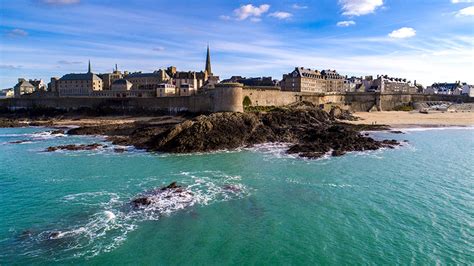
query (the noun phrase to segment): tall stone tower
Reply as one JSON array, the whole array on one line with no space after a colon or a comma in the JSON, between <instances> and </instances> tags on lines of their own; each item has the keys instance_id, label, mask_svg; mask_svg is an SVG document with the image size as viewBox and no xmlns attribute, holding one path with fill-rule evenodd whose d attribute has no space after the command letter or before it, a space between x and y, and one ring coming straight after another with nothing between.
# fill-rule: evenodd
<instances>
[{"instance_id":1,"label":"tall stone tower","mask_svg":"<svg viewBox=\"0 0 474 266\"><path fill-rule=\"evenodd\" d=\"M88 68L88 72L86 73L92 73L91 70L91 63L89 59Z\"/></svg>"},{"instance_id":2,"label":"tall stone tower","mask_svg":"<svg viewBox=\"0 0 474 266\"><path fill-rule=\"evenodd\" d=\"M213 76L213 75L212 71L211 66L210 51L209 44L207 47L207 54L206 61L205 72L207 72L207 75L212 76Z\"/></svg>"}]
</instances>

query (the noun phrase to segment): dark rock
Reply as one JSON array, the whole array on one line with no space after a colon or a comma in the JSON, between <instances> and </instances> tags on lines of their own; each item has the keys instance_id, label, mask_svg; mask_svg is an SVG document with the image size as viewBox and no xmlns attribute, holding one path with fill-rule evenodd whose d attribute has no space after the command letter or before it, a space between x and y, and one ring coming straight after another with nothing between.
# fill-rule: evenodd
<instances>
[{"instance_id":1,"label":"dark rock","mask_svg":"<svg viewBox=\"0 0 474 266\"><path fill-rule=\"evenodd\" d=\"M146 206L150 205L152 202L150 198L146 197L139 197L141 198L137 198L133 200L132 199L132 203L135 207Z\"/></svg>"},{"instance_id":2,"label":"dark rock","mask_svg":"<svg viewBox=\"0 0 474 266\"><path fill-rule=\"evenodd\" d=\"M241 190L241 188L235 185L226 185L222 188L224 189L232 192L240 192Z\"/></svg>"},{"instance_id":3,"label":"dark rock","mask_svg":"<svg viewBox=\"0 0 474 266\"><path fill-rule=\"evenodd\" d=\"M92 150L96 150L100 148L103 148L108 147L98 143L94 143L92 144L84 144L78 145L72 144L60 146L55 146L49 147L44 151L49 152L53 152L59 150L77 151Z\"/></svg>"},{"instance_id":4,"label":"dark rock","mask_svg":"<svg viewBox=\"0 0 474 266\"><path fill-rule=\"evenodd\" d=\"M390 131L390 133L395 134L406 134L404 132L395 130L394 131Z\"/></svg>"},{"instance_id":5,"label":"dark rock","mask_svg":"<svg viewBox=\"0 0 474 266\"><path fill-rule=\"evenodd\" d=\"M10 144L20 144L30 141L28 140L17 140L19 141L14 141L8 143Z\"/></svg>"},{"instance_id":6,"label":"dark rock","mask_svg":"<svg viewBox=\"0 0 474 266\"><path fill-rule=\"evenodd\" d=\"M388 130L386 125L354 125L337 122L331 115L313 106L305 104L284 108L277 108L272 111L266 112L238 113L214 113L206 116L202 115L180 123L144 122L118 125L90 126L70 130L67 134L78 134L107 135L109 141L117 145L131 145L139 149L156 152L186 153L215 151L225 149L235 149L241 147L249 147L256 144L275 142L292 143L287 153L309 158L320 158L333 149L334 156L340 156L350 151L375 150L395 143L384 143L363 135L358 131L377 130Z\"/></svg>"},{"instance_id":7,"label":"dark rock","mask_svg":"<svg viewBox=\"0 0 474 266\"><path fill-rule=\"evenodd\" d=\"M114 148L114 152L117 153L124 153L126 150L127 149L121 148Z\"/></svg>"},{"instance_id":8,"label":"dark rock","mask_svg":"<svg viewBox=\"0 0 474 266\"><path fill-rule=\"evenodd\" d=\"M60 233L61 232L55 231L50 233L49 232L48 239L57 239L59 237Z\"/></svg>"},{"instance_id":9,"label":"dark rock","mask_svg":"<svg viewBox=\"0 0 474 266\"><path fill-rule=\"evenodd\" d=\"M9 128L18 127L22 127L26 125L25 123L16 119L2 118L0 118L0 128Z\"/></svg>"},{"instance_id":10,"label":"dark rock","mask_svg":"<svg viewBox=\"0 0 474 266\"><path fill-rule=\"evenodd\" d=\"M339 150L335 150L332 152L332 156L336 157L343 156L346 152Z\"/></svg>"},{"instance_id":11,"label":"dark rock","mask_svg":"<svg viewBox=\"0 0 474 266\"><path fill-rule=\"evenodd\" d=\"M177 182L172 182L171 184L165 187L161 188L161 190L175 189L180 188L182 187L180 186L179 185L178 187Z\"/></svg>"},{"instance_id":12,"label":"dark rock","mask_svg":"<svg viewBox=\"0 0 474 266\"><path fill-rule=\"evenodd\" d=\"M52 135L56 135L65 134L65 131L61 129L56 130L52 131L51 132Z\"/></svg>"}]
</instances>

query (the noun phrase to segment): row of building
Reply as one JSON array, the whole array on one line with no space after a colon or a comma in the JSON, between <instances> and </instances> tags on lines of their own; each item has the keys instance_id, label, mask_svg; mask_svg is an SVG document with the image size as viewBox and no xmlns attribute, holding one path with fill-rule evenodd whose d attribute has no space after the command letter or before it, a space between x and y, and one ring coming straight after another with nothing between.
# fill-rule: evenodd
<instances>
[{"instance_id":1,"label":"row of building","mask_svg":"<svg viewBox=\"0 0 474 266\"><path fill-rule=\"evenodd\" d=\"M14 89L0 92L0 97L18 97L25 95L45 93L60 97L155 97L188 96L196 94L204 90L213 88L219 81L219 77L214 75L212 71L209 46L207 48L206 62L204 71L177 71L177 68L172 66L165 69L160 69L150 73L119 71L117 65L112 73L98 74L93 74L90 62L87 73L74 74L67 74L60 78L54 76L47 85L41 80L32 80L20 79ZM460 95L465 94L474 97L473 86L461 82L449 83L436 83L425 88L421 85L403 78L396 78L385 75L358 77L351 77L340 75L336 70L316 70L300 67L296 67L292 72L283 75L282 81L275 80L270 77L249 78L238 76L234 76L221 82L241 83L246 87L307 93L335 93L358 92L403 93L447 94Z\"/></svg>"},{"instance_id":2,"label":"row of building","mask_svg":"<svg viewBox=\"0 0 474 266\"><path fill-rule=\"evenodd\" d=\"M87 73L73 73L64 75L60 78L56 77L51 78L50 83L46 86L43 81L20 79L13 89L15 98L23 95L38 94L45 92L60 97L155 97L178 96L189 96L197 93L199 89L209 88L213 88L215 84L219 83L219 77L213 75L211 66L210 53L208 46L207 53L205 70L200 72L192 71L183 72L172 66L166 69L162 69L149 73L136 72L132 73L119 71L117 65L112 73L98 74L92 72L90 61Z\"/></svg>"},{"instance_id":3,"label":"row of building","mask_svg":"<svg viewBox=\"0 0 474 266\"><path fill-rule=\"evenodd\" d=\"M367 76L364 78L342 76L334 70L323 70L323 71L308 69L301 67L297 67L293 72L283 75L283 78L280 84L282 91L291 91L313 93L333 93L356 92L372 92L395 93L415 93L419 91L417 84L402 78L393 78L386 75L378 75L376 79L371 76Z\"/></svg>"}]
</instances>

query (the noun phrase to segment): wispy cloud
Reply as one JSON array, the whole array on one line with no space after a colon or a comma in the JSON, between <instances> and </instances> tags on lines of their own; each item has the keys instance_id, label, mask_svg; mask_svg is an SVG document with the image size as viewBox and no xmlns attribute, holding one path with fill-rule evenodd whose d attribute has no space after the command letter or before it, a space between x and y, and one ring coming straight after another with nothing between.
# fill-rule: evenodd
<instances>
[{"instance_id":1,"label":"wispy cloud","mask_svg":"<svg viewBox=\"0 0 474 266\"><path fill-rule=\"evenodd\" d=\"M462 17L465 16L474 16L474 6L469 6L471 7L467 7L460 10L456 13L456 16Z\"/></svg>"},{"instance_id":2,"label":"wispy cloud","mask_svg":"<svg viewBox=\"0 0 474 266\"><path fill-rule=\"evenodd\" d=\"M372 13L374 13L376 9L383 6L383 0L339 0L339 4L342 6L343 14L343 15L350 16L357 16L366 15Z\"/></svg>"},{"instance_id":3,"label":"wispy cloud","mask_svg":"<svg viewBox=\"0 0 474 266\"><path fill-rule=\"evenodd\" d=\"M337 24L336 25L340 27L348 27L356 24L356 22L351 20L349 21L341 21L337 22Z\"/></svg>"},{"instance_id":4,"label":"wispy cloud","mask_svg":"<svg viewBox=\"0 0 474 266\"><path fill-rule=\"evenodd\" d=\"M453 4L462 3L474 3L474 0L451 0L451 1Z\"/></svg>"},{"instance_id":5,"label":"wispy cloud","mask_svg":"<svg viewBox=\"0 0 474 266\"><path fill-rule=\"evenodd\" d=\"M306 9L309 7L305 5L296 4L296 3L292 5L292 8L295 9Z\"/></svg>"},{"instance_id":6,"label":"wispy cloud","mask_svg":"<svg viewBox=\"0 0 474 266\"><path fill-rule=\"evenodd\" d=\"M234 13L238 20L244 20L248 18L253 19L258 22L262 14L263 14L269 11L270 7L271 6L267 4L263 4L259 6L253 6L252 4L242 5L241 7L234 10Z\"/></svg>"},{"instance_id":7,"label":"wispy cloud","mask_svg":"<svg viewBox=\"0 0 474 266\"><path fill-rule=\"evenodd\" d=\"M28 32L24 31L26 30L18 29L13 29L7 32L7 36L12 37L24 37L28 36Z\"/></svg>"},{"instance_id":8,"label":"wispy cloud","mask_svg":"<svg viewBox=\"0 0 474 266\"><path fill-rule=\"evenodd\" d=\"M0 69L4 69L11 70L21 69L22 67L23 66L15 65L10 65L4 64L0 64Z\"/></svg>"},{"instance_id":9,"label":"wispy cloud","mask_svg":"<svg viewBox=\"0 0 474 266\"><path fill-rule=\"evenodd\" d=\"M71 61L63 60L59 60L57 63L61 65L78 65L83 63L79 61Z\"/></svg>"},{"instance_id":10,"label":"wispy cloud","mask_svg":"<svg viewBox=\"0 0 474 266\"><path fill-rule=\"evenodd\" d=\"M399 39L410 38L415 36L416 34L416 30L412 28L408 27L402 27L402 28L392 31L388 36L392 38Z\"/></svg>"},{"instance_id":11,"label":"wispy cloud","mask_svg":"<svg viewBox=\"0 0 474 266\"><path fill-rule=\"evenodd\" d=\"M159 46L160 47L156 47L151 50L158 52L162 52L165 51L165 47Z\"/></svg>"},{"instance_id":12,"label":"wispy cloud","mask_svg":"<svg viewBox=\"0 0 474 266\"><path fill-rule=\"evenodd\" d=\"M288 12L278 11L276 12L274 12L268 15L271 17L273 17L281 20L285 20L290 18L294 15Z\"/></svg>"},{"instance_id":13,"label":"wispy cloud","mask_svg":"<svg viewBox=\"0 0 474 266\"><path fill-rule=\"evenodd\" d=\"M76 4L80 3L80 0L41 0L42 3L50 5L69 5Z\"/></svg>"}]
</instances>

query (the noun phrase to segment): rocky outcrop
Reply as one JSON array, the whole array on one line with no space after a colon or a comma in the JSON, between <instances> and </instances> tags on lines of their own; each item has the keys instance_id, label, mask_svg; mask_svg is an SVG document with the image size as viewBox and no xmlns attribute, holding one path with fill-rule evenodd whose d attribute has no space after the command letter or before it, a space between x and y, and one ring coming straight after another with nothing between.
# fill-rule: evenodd
<instances>
[{"instance_id":1,"label":"rocky outcrop","mask_svg":"<svg viewBox=\"0 0 474 266\"><path fill-rule=\"evenodd\" d=\"M352 125L339 122L336 113L329 114L312 105L304 104L300 104L285 108L278 108L269 112L243 113L215 113L207 116L203 115L177 124L156 125L143 123L139 124L135 123L120 125L113 125L78 128L69 131L68 134L102 134L109 135L108 139L118 145L132 145L138 148L156 152L184 153L205 152L227 149L232 149L264 143L275 142L292 143L287 152L309 158L318 158L330 153L334 156L340 156L351 151L375 150L384 147L392 147L399 143L378 141L358 132L362 130L371 130L373 126L367 125ZM386 126L377 125L377 129L386 129Z\"/></svg>"},{"instance_id":2,"label":"rocky outcrop","mask_svg":"<svg viewBox=\"0 0 474 266\"><path fill-rule=\"evenodd\" d=\"M53 146L49 147L44 151L49 152L54 152L60 150L77 151L92 150L96 150L100 148L103 148L108 147L98 143L94 143L92 144L85 144L77 145L73 144L60 146Z\"/></svg>"},{"instance_id":3,"label":"rocky outcrop","mask_svg":"<svg viewBox=\"0 0 474 266\"><path fill-rule=\"evenodd\" d=\"M335 122L330 115L323 111L313 108L309 109L282 109L267 113L218 113L207 116L202 116L193 120L189 120L170 129L150 139L146 144L147 149L153 151L180 153L203 152L225 149L234 149L240 147L269 142L278 142L293 143L287 152L309 158L318 158L331 151L333 156L340 156L350 151L375 150L387 146L398 145L392 142L382 142L363 135L349 126Z\"/></svg>"}]
</instances>

